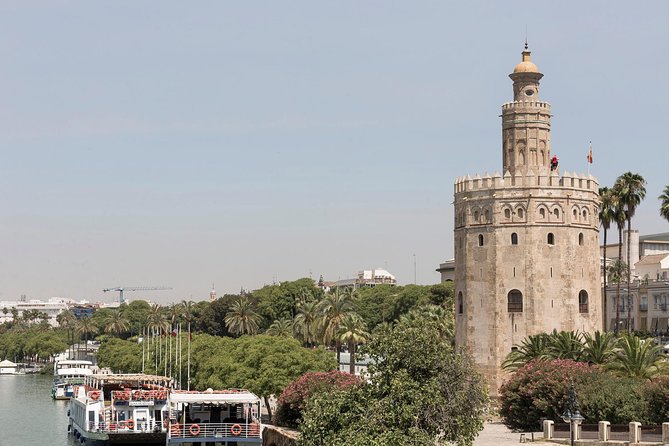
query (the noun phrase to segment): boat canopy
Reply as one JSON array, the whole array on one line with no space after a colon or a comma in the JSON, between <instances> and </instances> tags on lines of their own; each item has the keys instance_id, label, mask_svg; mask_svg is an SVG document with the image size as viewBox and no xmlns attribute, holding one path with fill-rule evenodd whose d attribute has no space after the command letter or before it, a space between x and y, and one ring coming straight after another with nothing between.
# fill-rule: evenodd
<instances>
[{"instance_id":1,"label":"boat canopy","mask_svg":"<svg viewBox=\"0 0 669 446\"><path fill-rule=\"evenodd\" d=\"M259 397L252 393L247 391L231 392L187 392L171 391L169 398L171 403L178 403L193 404L195 403L215 405L230 404L257 403L260 401Z\"/></svg>"}]
</instances>

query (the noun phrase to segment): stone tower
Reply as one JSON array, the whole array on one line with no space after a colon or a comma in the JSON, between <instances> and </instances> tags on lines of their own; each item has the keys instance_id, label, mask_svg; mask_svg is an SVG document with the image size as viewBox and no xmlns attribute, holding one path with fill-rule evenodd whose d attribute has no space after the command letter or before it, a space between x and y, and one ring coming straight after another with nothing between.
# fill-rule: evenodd
<instances>
[{"instance_id":1,"label":"stone tower","mask_svg":"<svg viewBox=\"0 0 669 446\"><path fill-rule=\"evenodd\" d=\"M514 100L502 106L502 144L503 176L499 174L459 178L454 185L454 233L456 308L456 344L467 348L489 381L491 393L496 393L505 376L501 364L513 347L529 335L556 330L591 332L601 329L601 307L598 229L598 181L592 176L563 173L550 169L550 105L539 100L539 82L543 75L532 61L526 44L520 62L512 73Z\"/></svg>"}]
</instances>

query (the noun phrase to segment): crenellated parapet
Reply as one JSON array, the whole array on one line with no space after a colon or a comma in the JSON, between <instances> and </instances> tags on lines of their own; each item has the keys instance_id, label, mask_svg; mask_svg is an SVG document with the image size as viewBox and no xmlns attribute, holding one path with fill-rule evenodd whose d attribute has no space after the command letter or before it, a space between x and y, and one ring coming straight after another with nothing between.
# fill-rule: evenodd
<instances>
[{"instance_id":1,"label":"crenellated parapet","mask_svg":"<svg viewBox=\"0 0 669 446\"><path fill-rule=\"evenodd\" d=\"M502 111L510 110L514 110L523 109L523 110L537 108L550 112L551 107L550 103L542 101L513 101L502 104Z\"/></svg>"},{"instance_id":2,"label":"crenellated parapet","mask_svg":"<svg viewBox=\"0 0 669 446\"><path fill-rule=\"evenodd\" d=\"M555 171L548 173L547 169L537 174L531 171L524 175L519 173L512 175L508 172L502 177L499 173L495 173L491 176L486 173L482 176L477 174L473 179L468 175L464 177L460 177L455 181L454 190L455 194L488 190L493 191L500 189L554 188L557 189L564 188L591 191L598 193L599 188L599 184L596 178L591 175L565 172L561 177Z\"/></svg>"}]
</instances>

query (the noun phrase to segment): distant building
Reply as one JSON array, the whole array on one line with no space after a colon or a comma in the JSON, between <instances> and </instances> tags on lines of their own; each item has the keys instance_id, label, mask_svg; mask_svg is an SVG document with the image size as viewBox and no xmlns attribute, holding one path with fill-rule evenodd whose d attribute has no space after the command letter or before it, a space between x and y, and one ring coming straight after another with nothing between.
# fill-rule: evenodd
<instances>
[{"instance_id":1,"label":"distant building","mask_svg":"<svg viewBox=\"0 0 669 446\"><path fill-rule=\"evenodd\" d=\"M0 362L0 375L8 374L12 375L17 373L16 372L17 364L14 363L8 360L4 360Z\"/></svg>"},{"instance_id":2,"label":"distant building","mask_svg":"<svg viewBox=\"0 0 669 446\"><path fill-rule=\"evenodd\" d=\"M356 355L355 360L354 376L364 377L368 377L368 366L371 361L368 357L361 355ZM339 369L340 372L350 373L350 353L342 352L340 354Z\"/></svg>"},{"instance_id":3,"label":"distant building","mask_svg":"<svg viewBox=\"0 0 669 446\"><path fill-rule=\"evenodd\" d=\"M440 273L441 283L448 282L453 282L455 279L455 259L451 259L439 264L441 265L435 270Z\"/></svg>"},{"instance_id":4,"label":"distant building","mask_svg":"<svg viewBox=\"0 0 669 446\"><path fill-rule=\"evenodd\" d=\"M14 315L14 309L18 317L23 317L26 312L32 311L36 311L47 315L49 324L53 326L58 326L56 318L59 314L68 308L68 303L73 302L68 300L60 298L52 298L47 301L36 300L24 301L0 301L0 323L9 322L13 321Z\"/></svg>"},{"instance_id":5,"label":"distant building","mask_svg":"<svg viewBox=\"0 0 669 446\"><path fill-rule=\"evenodd\" d=\"M99 308L99 304L75 304L68 307L69 311L79 320L85 318L91 317Z\"/></svg>"},{"instance_id":6,"label":"distant building","mask_svg":"<svg viewBox=\"0 0 669 446\"><path fill-rule=\"evenodd\" d=\"M638 230L632 230L631 233L627 231L623 232L622 260L627 263L627 252L628 240L630 245L630 263L632 275L641 278L647 273L645 268L643 274L639 273L636 268L640 259L652 255L669 254L669 232L663 233L640 236ZM609 265L618 259L619 249L617 230L611 228L608 232L606 248L606 264ZM603 259L604 254L604 245L600 245L600 251ZM650 275L649 279L654 279ZM612 241L617 243L610 243Z\"/></svg>"},{"instance_id":7,"label":"distant building","mask_svg":"<svg viewBox=\"0 0 669 446\"><path fill-rule=\"evenodd\" d=\"M354 288L354 289L366 287L372 287L384 284L394 286L397 284L396 277L387 271L388 270L378 268L373 270L367 270L359 271L357 278L339 280L334 283L334 287L345 288Z\"/></svg>"}]
</instances>

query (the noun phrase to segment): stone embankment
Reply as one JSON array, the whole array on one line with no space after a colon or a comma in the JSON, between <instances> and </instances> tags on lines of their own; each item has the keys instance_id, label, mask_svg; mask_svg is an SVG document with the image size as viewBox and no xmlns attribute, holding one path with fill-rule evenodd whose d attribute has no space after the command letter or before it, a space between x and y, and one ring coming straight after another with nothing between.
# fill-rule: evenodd
<instances>
[{"instance_id":1,"label":"stone embankment","mask_svg":"<svg viewBox=\"0 0 669 446\"><path fill-rule=\"evenodd\" d=\"M299 433L294 430L272 425L265 425L262 436L263 436L263 446L297 446L297 440Z\"/></svg>"}]
</instances>

